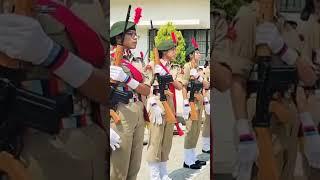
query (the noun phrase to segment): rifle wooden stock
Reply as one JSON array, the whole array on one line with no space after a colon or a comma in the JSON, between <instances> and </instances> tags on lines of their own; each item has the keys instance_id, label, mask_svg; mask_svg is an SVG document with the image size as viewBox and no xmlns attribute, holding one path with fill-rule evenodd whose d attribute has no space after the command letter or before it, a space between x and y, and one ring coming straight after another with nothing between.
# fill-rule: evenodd
<instances>
[{"instance_id":1,"label":"rifle wooden stock","mask_svg":"<svg viewBox=\"0 0 320 180\"><path fill-rule=\"evenodd\" d=\"M121 61L123 58L124 49L122 45L117 45L116 48L114 59L114 65L119 67L120 65L121 67ZM112 80L109 81L114 84L116 83L116 81Z\"/></svg>"},{"instance_id":2,"label":"rifle wooden stock","mask_svg":"<svg viewBox=\"0 0 320 180\"><path fill-rule=\"evenodd\" d=\"M275 119L282 123L286 123L295 118L292 114L288 109L288 108L284 103L277 101L271 101L269 111L274 114L276 118Z\"/></svg>"},{"instance_id":3,"label":"rifle wooden stock","mask_svg":"<svg viewBox=\"0 0 320 180\"><path fill-rule=\"evenodd\" d=\"M121 45L117 45L115 55L115 59L114 64L115 66L119 66L121 65L121 61L123 58L124 51L124 47Z\"/></svg>"},{"instance_id":4,"label":"rifle wooden stock","mask_svg":"<svg viewBox=\"0 0 320 180\"><path fill-rule=\"evenodd\" d=\"M114 110L110 109L110 116L114 121L117 125L120 121L120 117Z\"/></svg>"},{"instance_id":5,"label":"rifle wooden stock","mask_svg":"<svg viewBox=\"0 0 320 180\"><path fill-rule=\"evenodd\" d=\"M31 180L31 177L26 168L17 160L10 154L6 152L2 151L1 153L0 151L0 171L5 173L8 176L9 180Z\"/></svg>"},{"instance_id":6,"label":"rifle wooden stock","mask_svg":"<svg viewBox=\"0 0 320 180\"><path fill-rule=\"evenodd\" d=\"M14 0L15 8L15 14L23 15L28 16L32 16L33 10L33 0Z\"/></svg>"},{"instance_id":7,"label":"rifle wooden stock","mask_svg":"<svg viewBox=\"0 0 320 180\"><path fill-rule=\"evenodd\" d=\"M169 105L167 101L163 101L162 103L165 110L165 114L166 120L168 123L175 123L177 122L176 118Z\"/></svg>"},{"instance_id":8,"label":"rifle wooden stock","mask_svg":"<svg viewBox=\"0 0 320 180\"><path fill-rule=\"evenodd\" d=\"M189 102L190 108L191 109L190 114L190 119L193 120L199 120L198 115L195 104L194 102Z\"/></svg>"},{"instance_id":9,"label":"rifle wooden stock","mask_svg":"<svg viewBox=\"0 0 320 180\"><path fill-rule=\"evenodd\" d=\"M162 101L162 102L165 112L166 121L169 123L176 123L177 121L175 115L169 105L167 101L166 99L166 101ZM159 53L157 48L155 47L153 48L154 56L155 65L160 65L161 62L160 61Z\"/></svg>"},{"instance_id":10,"label":"rifle wooden stock","mask_svg":"<svg viewBox=\"0 0 320 180\"><path fill-rule=\"evenodd\" d=\"M161 62L160 61L159 53L157 48L155 46L153 49L154 57L155 65L160 65Z\"/></svg>"},{"instance_id":11,"label":"rifle wooden stock","mask_svg":"<svg viewBox=\"0 0 320 180\"><path fill-rule=\"evenodd\" d=\"M258 165L258 180L279 180L279 176L278 169L275 157L274 157L271 132L269 127L255 127L255 130L257 138L257 142L259 150ZM274 0L259 0L259 10L258 19L260 23L267 22L265 21L273 22L274 14ZM270 47L269 49L267 45L260 45L262 46L258 46L256 52L257 56L271 56L271 52Z\"/></svg>"}]
</instances>

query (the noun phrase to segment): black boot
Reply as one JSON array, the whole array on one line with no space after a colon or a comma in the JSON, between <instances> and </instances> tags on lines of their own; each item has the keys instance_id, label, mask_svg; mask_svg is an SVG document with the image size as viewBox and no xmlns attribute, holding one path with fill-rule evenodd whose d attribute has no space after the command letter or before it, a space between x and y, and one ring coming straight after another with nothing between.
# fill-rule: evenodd
<instances>
[{"instance_id":1,"label":"black boot","mask_svg":"<svg viewBox=\"0 0 320 180\"><path fill-rule=\"evenodd\" d=\"M201 165L195 164L193 164L189 166L184 163L183 166L184 168L197 169L201 169Z\"/></svg>"},{"instance_id":2,"label":"black boot","mask_svg":"<svg viewBox=\"0 0 320 180\"><path fill-rule=\"evenodd\" d=\"M202 161L198 160L194 163L202 166L206 165L206 161Z\"/></svg>"}]
</instances>

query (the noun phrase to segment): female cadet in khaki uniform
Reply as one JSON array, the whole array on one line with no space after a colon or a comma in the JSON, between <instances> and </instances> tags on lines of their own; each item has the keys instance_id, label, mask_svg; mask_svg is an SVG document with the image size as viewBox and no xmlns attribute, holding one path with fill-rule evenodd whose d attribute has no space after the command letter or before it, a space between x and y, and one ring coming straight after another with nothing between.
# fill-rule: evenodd
<instances>
[{"instance_id":1,"label":"female cadet in khaki uniform","mask_svg":"<svg viewBox=\"0 0 320 180\"><path fill-rule=\"evenodd\" d=\"M80 179L78 180L99 179L107 179L105 159L107 144L106 134L97 124L102 125L101 118L105 116L105 112L98 114L96 102L106 104L109 99L107 94L108 88L105 81L109 76L101 69L105 62L105 50L107 43L105 18L102 6L103 1L89 1L67 0L65 4L55 0L51 1L34 1L33 8L36 12L35 19L11 14L0 15L2 28L9 31L0 31L0 51L13 58L33 64L36 70L44 69L40 71L25 70L32 74L35 80L24 83L24 88L40 93L44 96L49 97L66 94L72 95L74 113L65 117L61 121L61 131L55 137L28 127L22 139L24 140L20 158L30 173L33 180ZM79 29L87 29L86 37L79 36ZM61 12L69 16L62 19L58 18ZM47 77L45 72L49 70L55 75ZM89 42L94 49L86 47L85 42ZM15 63L14 59L10 59L13 65ZM86 49L85 54L82 47Z\"/></svg>"},{"instance_id":2,"label":"female cadet in khaki uniform","mask_svg":"<svg viewBox=\"0 0 320 180\"><path fill-rule=\"evenodd\" d=\"M298 35L292 36L288 36L287 32L280 32L276 26L270 23L265 23L257 25L258 10L259 4L256 0L240 8L235 18L233 28L237 35L233 37L230 50L232 58L231 64L233 75L233 80L231 88L231 96L236 122L236 127L235 127L238 145L238 162L233 175L239 180L251 178L251 168L257 157L257 147L255 137L252 128L249 124L249 120L253 115L255 107L255 98L250 98L247 103L246 82L248 78L249 72L254 62L255 53L256 49L256 45L263 44L267 44L274 55L278 56L273 58L273 62L278 63L283 62L284 64L293 65L297 67L300 79L306 84L313 84L315 81L315 75L310 65L301 57L297 53L294 48L298 47L299 41ZM279 119L273 118L271 123L272 127L272 132L274 139L275 154L278 167L283 167L279 171L281 180L292 179L296 154L296 146L297 126L296 128L297 120L293 117L285 124ZM282 103L287 102L286 106L289 106L288 111L296 113L293 103L288 99L283 99ZM289 133L285 133L289 126L293 130ZM281 31L281 26L279 19L277 22ZM287 158L287 161L282 160ZM292 39L297 41L291 41Z\"/></svg>"},{"instance_id":3,"label":"female cadet in khaki uniform","mask_svg":"<svg viewBox=\"0 0 320 180\"><path fill-rule=\"evenodd\" d=\"M184 86L183 93L184 102L183 119L187 120L186 125L187 131L185 136L184 151L184 162L183 167L187 168L196 169L200 169L202 165L204 165L207 163L205 161L201 161L197 159L195 150L198 140L200 132L201 124L201 118L200 120L202 110L201 108L203 105L203 100L202 96L200 92L195 93L195 99L194 103L196 104L196 109L199 119L195 120L192 120L189 118L190 110L188 95L187 90L187 86L189 85L189 81L191 77L203 83L203 88L209 88L209 83L200 76L197 71L197 68L201 55L196 44L192 43L194 44L187 48L186 53L186 58L187 62L184 66L184 73L181 81Z\"/></svg>"},{"instance_id":4,"label":"female cadet in khaki uniform","mask_svg":"<svg viewBox=\"0 0 320 180\"><path fill-rule=\"evenodd\" d=\"M203 127L202 136L202 140L203 144L202 151L204 153L209 153L210 155L210 89L203 89L203 98L204 96L203 102L205 117ZM208 65L206 65L203 75L203 79L209 82L210 84L210 66ZM207 62L208 64L208 61Z\"/></svg>"},{"instance_id":5,"label":"female cadet in khaki uniform","mask_svg":"<svg viewBox=\"0 0 320 180\"><path fill-rule=\"evenodd\" d=\"M305 90L305 95L304 93L300 96L300 100L302 105L299 106L301 110L300 117L301 125L303 134L301 150L303 152L303 156L304 162L303 161L305 175L307 176L308 180L312 180L319 179L320 175L320 137L317 131L317 125L319 128L320 116L318 108L320 104L319 95L319 84L317 83L314 89ZM320 51L320 25L319 21L320 17L320 2L316 0L306 0L305 7L301 14L301 19L304 21L299 29L301 29L302 40L304 45L302 53L309 59L313 62L314 67L317 71L319 79Z\"/></svg>"},{"instance_id":6,"label":"female cadet in khaki uniform","mask_svg":"<svg viewBox=\"0 0 320 180\"><path fill-rule=\"evenodd\" d=\"M164 115L165 111L161 102L160 99L159 93L157 92L158 88L158 82L153 83L150 80L150 85L153 85L153 92L148 98L148 103L150 114L150 134L148 146L147 151L147 161L149 165L150 171L150 180L168 180L172 179L168 177L167 167L167 163L172 144L173 133L174 127L174 123L168 123L166 120ZM172 68L171 61L175 59L176 55L175 43L171 40L164 40L157 46L159 53L160 61L161 65L154 65L154 61L151 62L150 65L154 71L150 70L151 79L157 80L154 74L158 74L161 76L163 76L171 73ZM166 97L170 107L175 114L175 110L173 95L169 88L166 92ZM182 85L179 81L175 80L171 83L175 89L182 90Z\"/></svg>"},{"instance_id":7,"label":"female cadet in khaki uniform","mask_svg":"<svg viewBox=\"0 0 320 180\"><path fill-rule=\"evenodd\" d=\"M143 109L144 107L141 101L141 96L147 96L150 92L150 87L144 84L143 68L141 61L136 61L129 49L135 49L137 44L137 39L136 26L133 22L129 21L125 32L124 40L122 45L124 48L124 53L121 67L114 66L110 66L110 78L119 82L117 89L123 91L130 91L133 93L133 97L128 104L119 103L116 110L120 117L120 123L111 122L112 131L115 135L115 139L117 139L116 133L120 136L120 147L114 150L111 154L111 172L110 179L115 180L135 180L139 171L141 163L143 144L145 120L144 122ZM110 33L110 41L112 46L120 45L125 24L125 21L119 21L112 25ZM111 54L111 59L114 59L114 53Z\"/></svg>"}]
</instances>

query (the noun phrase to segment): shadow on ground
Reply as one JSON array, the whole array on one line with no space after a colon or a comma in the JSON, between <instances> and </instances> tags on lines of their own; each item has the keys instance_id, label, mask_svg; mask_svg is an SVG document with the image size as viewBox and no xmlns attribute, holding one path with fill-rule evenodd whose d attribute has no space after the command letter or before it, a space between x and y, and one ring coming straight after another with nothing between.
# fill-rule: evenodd
<instances>
[{"instance_id":1,"label":"shadow on ground","mask_svg":"<svg viewBox=\"0 0 320 180\"><path fill-rule=\"evenodd\" d=\"M202 170L197 170L185 168L180 168L180 169L175 170L169 174L169 177L173 179L174 180L185 180L192 179L193 175L200 172ZM211 154L203 153L197 156L199 160L203 161L207 161L207 164L210 159L210 155ZM203 170L206 167L202 167ZM182 167L182 163L181 166Z\"/></svg>"}]
</instances>

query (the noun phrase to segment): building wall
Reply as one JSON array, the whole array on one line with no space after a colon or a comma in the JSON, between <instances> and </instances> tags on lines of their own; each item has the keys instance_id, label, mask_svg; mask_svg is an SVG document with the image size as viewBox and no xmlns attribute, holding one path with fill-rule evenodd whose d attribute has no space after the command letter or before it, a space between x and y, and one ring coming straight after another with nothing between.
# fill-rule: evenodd
<instances>
[{"instance_id":1,"label":"building wall","mask_svg":"<svg viewBox=\"0 0 320 180\"><path fill-rule=\"evenodd\" d=\"M175 24L178 29L210 29L210 0L163 0L159 1L153 0L110 0L110 27L115 22L121 20L125 20L128 6L130 2L132 6L131 11L131 19L134 15L134 10L137 6L142 8L142 17L138 25L137 32L140 36L136 50L134 52L137 56L141 50L146 54L148 47L148 29L150 29L150 20L153 20L153 24L156 29L161 25L165 24L166 22L171 21Z\"/></svg>"}]
</instances>

